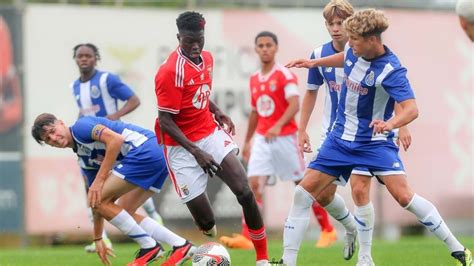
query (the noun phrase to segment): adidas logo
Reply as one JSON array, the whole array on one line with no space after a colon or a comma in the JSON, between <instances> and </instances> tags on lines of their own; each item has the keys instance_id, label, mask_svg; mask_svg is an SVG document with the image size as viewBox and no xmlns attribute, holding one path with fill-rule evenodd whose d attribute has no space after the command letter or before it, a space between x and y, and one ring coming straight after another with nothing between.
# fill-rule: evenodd
<instances>
[{"instance_id":1,"label":"adidas logo","mask_svg":"<svg viewBox=\"0 0 474 266\"><path fill-rule=\"evenodd\" d=\"M224 143L224 147L226 147L233 142L225 140Z\"/></svg>"}]
</instances>

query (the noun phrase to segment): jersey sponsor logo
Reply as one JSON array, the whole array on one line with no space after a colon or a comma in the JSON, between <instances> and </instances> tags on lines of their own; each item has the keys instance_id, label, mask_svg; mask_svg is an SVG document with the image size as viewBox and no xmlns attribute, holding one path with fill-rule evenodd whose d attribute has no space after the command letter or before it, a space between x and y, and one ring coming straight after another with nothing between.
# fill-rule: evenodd
<instances>
[{"instance_id":1,"label":"jersey sponsor logo","mask_svg":"<svg viewBox=\"0 0 474 266\"><path fill-rule=\"evenodd\" d=\"M263 94L257 99L257 103L256 105L258 114L263 117L268 117L272 115L274 113L275 109L275 104L272 98L269 96L265 94Z\"/></svg>"},{"instance_id":2,"label":"jersey sponsor logo","mask_svg":"<svg viewBox=\"0 0 474 266\"><path fill-rule=\"evenodd\" d=\"M329 83L328 82L330 92L340 92L341 90L342 85L332 80L330 80Z\"/></svg>"},{"instance_id":3,"label":"jersey sponsor logo","mask_svg":"<svg viewBox=\"0 0 474 266\"><path fill-rule=\"evenodd\" d=\"M368 93L368 89L361 86L360 83L352 81L346 76L344 77L344 81L345 83L347 88L352 91L359 94L360 95L367 95Z\"/></svg>"},{"instance_id":4,"label":"jersey sponsor logo","mask_svg":"<svg viewBox=\"0 0 474 266\"><path fill-rule=\"evenodd\" d=\"M370 71L368 75L365 78L365 82L368 86L372 86L374 85L375 77L374 71Z\"/></svg>"},{"instance_id":5,"label":"jersey sponsor logo","mask_svg":"<svg viewBox=\"0 0 474 266\"><path fill-rule=\"evenodd\" d=\"M99 89L96 85L92 85L94 86L91 86L91 97L95 99L99 98L101 94Z\"/></svg>"},{"instance_id":6,"label":"jersey sponsor logo","mask_svg":"<svg viewBox=\"0 0 474 266\"><path fill-rule=\"evenodd\" d=\"M210 87L206 84L205 84L200 87L197 90L193 98L193 102L192 100L193 106L197 109L205 109L208 105L210 94Z\"/></svg>"},{"instance_id":7,"label":"jersey sponsor logo","mask_svg":"<svg viewBox=\"0 0 474 266\"><path fill-rule=\"evenodd\" d=\"M274 92L276 89L276 80L270 80L269 83L269 87L270 91Z\"/></svg>"}]
</instances>

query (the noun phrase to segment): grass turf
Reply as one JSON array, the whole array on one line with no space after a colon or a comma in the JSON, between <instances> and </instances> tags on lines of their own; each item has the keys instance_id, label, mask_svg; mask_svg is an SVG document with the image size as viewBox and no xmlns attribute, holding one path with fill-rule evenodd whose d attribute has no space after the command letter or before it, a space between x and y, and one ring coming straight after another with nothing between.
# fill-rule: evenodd
<instances>
[{"instance_id":1,"label":"grass turf","mask_svg":"<svg viewBox=\"0 0 474 266\"><path fill-rule=\"evenodd\" d=\"M377 265L430 265L456 265L444 244L433 237L403 237L400 241L390 242L375 240L373 247L373 258ZM25 249L0 249L0 266L31 266L36 265L40 266L73 265L101 265L98 255L85 253L82 246L67 246L41 247L33 247ZM342 256L342 243L340 242L330 248L322 249L313 248L314 243L304 242L299 253L298 265L355 265L356 257L349 261L343 261ZM112 259L112 265L125 265L132 260L137 247L134 243L114 244L115 253L117 257ZM253 251L229 250L233 266L255 265L254 255ZM282 241L269 241L269 257L280 258L282 251ZM474 244L474 237L460 239L465 246L473 250ZM159 260L151 265L160 265ZM188 261L185 265L192 265Z\"/></svg>"}]
</instances>

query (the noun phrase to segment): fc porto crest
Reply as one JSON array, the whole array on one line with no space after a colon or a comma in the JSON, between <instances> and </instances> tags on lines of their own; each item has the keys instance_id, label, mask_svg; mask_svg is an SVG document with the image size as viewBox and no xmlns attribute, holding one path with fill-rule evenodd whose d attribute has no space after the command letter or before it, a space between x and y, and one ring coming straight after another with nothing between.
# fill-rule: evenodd
<instances>
[{"instance_id":1,"label":"fc porto crest","mask_svg":"<svg viewBox=\"0 0 474 266\"><path fill-rule=\"evenodd\" d=\"M96 85L92 85L91 88L91 92L90 90L91 96L91 97L95 99L99 98L101 94L99 89Z\"/></svg>"},{"instance_id":2,"label":"fc porto crest","mask_svg":"<svg viewBox=\"0 0 474 266\"><path fill-rule=\"evenodd\" d=\"M365 79L365 83L369 86L373 86L374 84L375 79L375 75L373 71L370 71L368 75L367 75Z\"/></svg>"}]
</instances>

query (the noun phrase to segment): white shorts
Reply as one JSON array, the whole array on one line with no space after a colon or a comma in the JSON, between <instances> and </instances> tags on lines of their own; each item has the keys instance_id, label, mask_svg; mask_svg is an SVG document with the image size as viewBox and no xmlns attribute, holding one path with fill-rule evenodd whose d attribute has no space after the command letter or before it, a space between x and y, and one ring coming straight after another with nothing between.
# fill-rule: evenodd
<instances>
[{"instance_id":1,"label":"white shorts","mask_svg":"<svg viewBox=\"0 0 474 266\"><path fill-rule=\"evenodd\" d=\"M166 146L164 150L171 181L182 202L185 203L197 197L206 191L208 176L203 170L196 160L194 156L181 146ZM220 164L228 153L238 151L238 147L227 133L218 126L212 134L194 143L196 145L201 149L213 156L213 159Z\"/></svg>"},{"instance_id":2,"label":"white shorts","mask_svg":"<svg viewBox=\"0 0 474 266\"><path fill-rule=\"evenodd\" d=\"M296 134L276 137L271 143L267 143L262 135L256 133L251 151L251 153L248 164L248 176L268 176L277 175L283 181L297 181L302 179L305 171L305 164L303 155L298 146L297 141Z\"/></svg>"}]
</instances>

